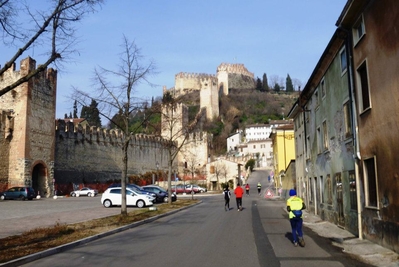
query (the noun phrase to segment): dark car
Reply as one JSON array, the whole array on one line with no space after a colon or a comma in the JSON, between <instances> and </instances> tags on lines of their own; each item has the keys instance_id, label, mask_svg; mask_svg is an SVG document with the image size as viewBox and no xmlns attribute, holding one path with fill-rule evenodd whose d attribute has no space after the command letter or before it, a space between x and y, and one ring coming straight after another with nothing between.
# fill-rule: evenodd
<instances>
[{"instance_id":1,"label":"dark car","mask_svg":"<svg viewBox=\"0 0 399 267\"><path fill-rule=\"evenodd\" d=\"M34 198L36 198L36 194L33 188L31 187L13 187L11 188L10 188L6 191L0 193L0 200L12 199L16 199L27 200L25 199L31 200Z\"/></svg>"},{"instance_id":2,"label":"dark car","mask_svg":"<svg viewBox=\"0 0 399 267\"><path fill-rule=\"evenodd\" d=\"M163 188L156 185L146 185L148 186L143 186L142 188L148 191L152 192L156 194L156 201L159 202L168 202L169 197L168 196L168 192ZM177 198L176 194L172 193L172 202L176 201L177 199Z\"/></svg>"},{"instance_id":3,"label":"dark car","mask_svg":"<svg viewBox=\"0 0 399 267\"><path fill-rule=\"evenodd\" d=\"M132 189L135 192L140 194L144 194L149 195L155 198L156 198L156 194L152 192L145 190L141 187L137 185L133 184L126 184L126 188ZM116 187L121 187L121 184L112 184L107 188Z\"/></svg>"}]
</instances>

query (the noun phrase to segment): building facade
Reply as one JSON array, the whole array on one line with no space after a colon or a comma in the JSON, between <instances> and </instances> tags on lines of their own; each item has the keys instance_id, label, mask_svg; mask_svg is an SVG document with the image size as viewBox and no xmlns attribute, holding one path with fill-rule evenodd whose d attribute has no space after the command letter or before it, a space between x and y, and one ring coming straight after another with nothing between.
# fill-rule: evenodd
<instances>
[{"instance_id":1,"label":"building facade","mask_svg":"<svg viewBox=\"0 0 399 267\"><path fill-rule=\"evenodd\" d=\"M359 235L395 251L399 252L399 241L398 237L399 229L399 203L398 184L399 172L396 166L399 159L399 141L397 133L399 128L399 120L397 116L399 109L398 101L399 97L399 34L398 30L399 20L399 2L394 0L377 1L369 0L352 0L347 3L337 22L337 26L348 32L348 45L351 49L352 69L352 83L355 105L354 109L356 126L358 130L358 145L355 154L359 185L357 189L360 194L358 201L361 225Z\"/></svg>"},{"instance_id":2,"label":"building facade","mask_svg":"<svg viewBox=\"0 0 399 267\"><path fill-rule=\"evenodd\" d=\"M399 80L399 33L396 28L399 23L399 2L394 0L381 1L367 0L348 0L336 24L337 29L330 41L296 103L292 108L289 115L295 121L296 161L296 184L300 193L308 204L308 209L322 218L340 226L359 236L399 252L398 225L398 172L395 167L398 160L399 140L396 133L399 126L399 121L396 115L399 110L397 103Z\"/></svg>"}]
</instances>

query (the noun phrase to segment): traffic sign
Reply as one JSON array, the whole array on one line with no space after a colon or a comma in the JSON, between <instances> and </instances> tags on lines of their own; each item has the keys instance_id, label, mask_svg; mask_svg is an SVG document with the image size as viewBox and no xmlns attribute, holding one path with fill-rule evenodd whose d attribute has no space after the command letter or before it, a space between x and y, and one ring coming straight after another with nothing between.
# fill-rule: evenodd
<instances>
[{"instance_id":1,"label":"traffic sign","mask_svg":"<svg viewBox=\"0 0 399 267\"><path fill-rule=\"evenodd\" d=\"M265 196L265 198L272 198L274 196L273 193L270 189L267 189Z\"/></svg>"}]
</instances>

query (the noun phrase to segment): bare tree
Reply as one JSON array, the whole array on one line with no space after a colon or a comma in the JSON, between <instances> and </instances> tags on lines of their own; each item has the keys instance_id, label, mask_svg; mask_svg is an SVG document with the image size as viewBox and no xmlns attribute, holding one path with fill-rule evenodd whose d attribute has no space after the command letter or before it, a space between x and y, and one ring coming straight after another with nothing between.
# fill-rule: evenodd
<instances>
[{"instance_id":1,"label":"bare tree","mask_svg":"<svg viewBox=\"0 0 399 267\"><path fill-rule=\"evenodd\" d=\"M98 90L93 93L84 92L75 88L73 97L77 98L80 104L85 105L94 99L99 105L100 114L110 121L114 126L122 131L125 137L122 147L122 159L123 165L121 181L122 193L121 215L127 215L126 198L126 186L128 167L128 152L131 136L137 132L133 129L129 129L129 118L140 109L142 109L146 106L146 102L144 102L134 96L137 88L141 83L152 85L147 78L156 73L155 63L151 61L146 64L142 63L143 57L140 50L134 42L130 42L124 35L122 47L123 51L120 55L120 63L117 70L111 70L100 67L95 70L94 80L98 86ZM108 81L112 79L112 82Z\"/></svg>"},{"instance_id":2,"label":"bare tree","mask_svg":"<svg viewBox=\"0 0 399 267\"><path fill-rule=\"evenodd\" d=\"M227 179L227 168L226 164L220 161L216 161L215 166L214 164L215 175L217 179L217 188L219 191L220 187L220 182L219 177L224 177L225 179L225 183L227 182L226 177Z\"/></svg>"},{"instance_id":3,"label":"bare tree","mask_svg":"<svg viewBox=\"0 0 399 267\"><path fill-rule=\"evenodd\" d=\"M73 48L76 43L76 36L77 29L73 26L82 20L87 13L94 12L96 7L100 6L104 0L51 0L51 5L42 11L37 10L33 0L30 7L24 0L0 0L0 33L3 44L16 50L14 54L10 55L9 59L4 66L0 67L0 77L15 63L15 61L30 49L36 46L40 46L46 56L46 61L35 69L31 71L25 76L20 78L14 82L0 89L0 97L45 70L51 64L59 65L66 61L71 53L77 52ZM25 16L31 19L25 21Z\"/></svg>"},{"instance_id":4,"label":"bare tree","mask_svg":"<svg viewBox=\"0 0 399 267\"><path fill-rule=\"evenodd\" d=\"M169 93L171 92L167 92L163 95L161 111L162 119L162 137L167 141L165 144L166 148L168 151L168 195L171 196L171 180L173 163L175 159L181 150L187 140L190 132L192 132L195 127L204 113L204 109L200 110L197 114L194 120L190 123L184 120L185 106L177 102L175 98ZM167 203L171 204L171 198L169 198Z\"/></svg>"}]
</instances>

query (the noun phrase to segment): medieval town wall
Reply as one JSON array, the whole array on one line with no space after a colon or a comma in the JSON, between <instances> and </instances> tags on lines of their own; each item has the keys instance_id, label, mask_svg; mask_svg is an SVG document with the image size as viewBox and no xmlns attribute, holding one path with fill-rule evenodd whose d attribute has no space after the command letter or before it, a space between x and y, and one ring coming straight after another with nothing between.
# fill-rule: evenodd
<instances>
[{"instance_id":1,"label":"medieval town wall","mask_svg":"<svg viewBox=\"0 0 399 267\"><path fill-rule=\"evenodd\" d=\"M65 120L58 120L56 124L56 142L54 174L55 182L59 184L81 183L86 184L106 183L121 179L121 175L123 166L122 157L122 147L125 137L122 132L117 130L101 129L94 127L84 126L78 125L77 127L71 122L65 123ZM156 162L159 163L160 169L167 169L168 152L166 148L166 141L158 137L139 134L131 137L128 153L128 175L139 174L156 171Z\"/></svg>"},{"instance_id":2,"label":"medieval town wall","mask_svg":"<svg viewBox=\"0 0 399 267\"><path fill-rule=\"evenodd\" d=\"M2 121L5 125L2 143L2 149L8 149L8 153L2 153L2 157L7 157L4 161L9 163L0 166L2 168L1 173L7 172L6 179L8 187L18 185L23 185L32 186L32 175L36 165L40 164L40 169L36 173L36 182L41 184L41 186L49 186L48 180L51 180L53 162L54 158L54 127L56 94L57 72L51 68L40 73L26 82L0 97L0 103L1 111L8 113L2 117ZM28 57L20 61L20 70L15 70L15 64L0 77L0 87L4 87L25 76L36 69L36 61Z\"/></svg>"}]
</instances>

